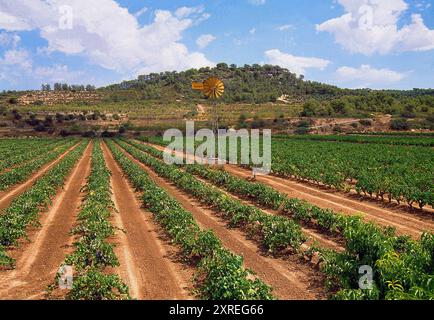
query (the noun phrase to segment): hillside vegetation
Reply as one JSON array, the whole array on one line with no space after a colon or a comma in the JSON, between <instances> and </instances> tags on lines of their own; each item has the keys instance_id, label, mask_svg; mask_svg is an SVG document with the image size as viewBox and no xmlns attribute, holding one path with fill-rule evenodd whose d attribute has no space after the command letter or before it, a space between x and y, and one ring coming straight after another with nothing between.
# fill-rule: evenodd
<instances>
[{"instance_id":1,"label":"hillside vegetation","mask_svg":"<svg viewBox=\"0 0 434 320\"><path fill-rule=\"evenodd\" d=\"M96 89L92 85L82 86L56 83L52 88L47 84L42 85L42 91L6 92L0 94L1 127L9 131L9 127L24 128L28 127L24 120L28 117L31 122L37 124L32 117L42 121L48 117L89 120L93 123L78 122L72 125L83 127L80 131L117 129L120 121L141 130L158 130L170 127L183 127L185 119L194 120L200 127L207 126L213 107L212 101L207 101L201 92L192 90L191 85L192 81L203 81L211 76L217 76L225 82L225 94L218 102L219 123L224 126L253 127L270 127L281 132L309 133L376 132L419 130L434 130L434 89L416 89L405 91L394 90L346 89L307 80L279 66L265 65L246 65L242 67L220 63L214 68L191 69L183 72L166 72L141 75L136 79ZM114 117L114 122L105 121Z\"/></svg>"},{"instance_id":2,"label":"hillside vegetation","mask_svg":"<svg viewBox=\"0 0 434 320\"><path fill-rule=\"evenodd\" d=\"M115 92L140 90L143 99L160 99L167 100L180 99L195 100L202 98L200 94L191 90L191 81L201 81L211 76L217 76L224 81L226 88L225 96L220 101L226 103L245 103L258 104L281 101L288 103L305 102L304 116L329 116L335 114L350 114L368 112L377 112L402 115L410 118L420 113L428 114L434 112L434 89L416 89L408 91L391 90L349 89L341 89L337 87L313 81L306 81L302 75L298 76L288 70L278 66L266 65L262 66L258 65L239 67L222 63L215 68L192 69L182 72L153 73L148 75L140 75L137 80L127 81L107 87L103 90Z\"/></svg>"}]
</instances>

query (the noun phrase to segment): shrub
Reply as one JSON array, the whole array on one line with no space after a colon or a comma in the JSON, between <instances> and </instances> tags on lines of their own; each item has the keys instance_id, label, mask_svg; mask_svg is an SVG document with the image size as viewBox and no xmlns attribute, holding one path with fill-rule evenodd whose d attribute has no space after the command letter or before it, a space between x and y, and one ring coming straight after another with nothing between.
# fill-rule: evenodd
<instances>
[{"instance_id":1,"label":"shrub","mask_svg":"<svg viewBox=\"0 0 434 320\"><path fill-rule=\"evenodd\" d=\"M401 117L409 119L413 119L416 118L416 114L412 112L405 111L401 113Z\"/></svg>"},{"instance_id":2,"label":"shrub","mask_svg":"<svg viewBox=\"0 0 434 320\"><path fill-rule=\"evenodd\" d=\"M76 116L73 114L69 114L66 116L66 120L69 121L71 121L76 119Z\"/></svg>"},{"instance_id":3,"label":"shrub","mask_svg":"<svg viewBox=\"0 0 434 320\"><path fill-rule=\"evenodd\" d=\"M16 104L18 103L18 99L16 97L12 97L8 99L8 103L11 104Z\"/></svg>"},{"instance_id":4,"label":"shrub","mask_svg":"<svg viewBox=\"0 0 434 320\"><path fill-rule=\"evenodd\" d=\"M123 126L120 127L118 132L120 133L118 134L123 134L127 131L125 127Z\"/></svg>"},{"instance_id":5,"label":"shrub","mask_svg":"<svg viewBox=\"0 0 434 320\"><path fill-rule=\"evenodd\" d=\"M359 121L360 124L367 127L370 126L372 126L372 120L367 119L363 119Z\"/></svg>"},{"instance_id":6,"label":"shrub","mask_svg":"<svg viewBox=\"0 0 434 320\"><path fill-rule=\"evenodd\" d=\"M343 131L342 127L338 125L336 125L335 127L334 125L333 132L336 133L342 133Z\"/></svg>"},{"instance_id":7,"label":"shrub","mask_svg":"<svg viewBox=\"0 0 434 320\"><path fill-rule=\"evenodd\" d=\"M96 132L91 130L92 131L87 131L82 134L83 137L88 138L92 138L96 137L97 133L96 135Z\"/></svg>"},{"instance_id":8,"label":"shrub","mask_svg":"<svg viewBox=\"0 0 434 320\"><path fill-rule=\"evenodd\" d=\"M410 125L406 119L393 119L391 123L391 129L401 131L408 130L410 129Z\"/></svg>"},{"instance_id":9,"label":"shrub","mask_svg":"<svg viewBox=\"0 0 434 320\"><path fill-rule=\"evenodd\" d=\"M306 102L303 107L303 111L301 112L300 116L305 117L312 117L316 115L319 108L319 103L315 100L310 100Z\"/></svg>"},{"instance_id":10,"label":"shrub","mask_svg":"<svg viewBox=\"0 0 434 320\"><path fill-rule=\"evenodd\" d=\"M36 125L34 128L35 131L39 132L43 132L47 131L47 128L43 125L45 124L39 123L41 124Z\"/></svg>"},{"instance_id":11,"label":"shrub","mask_svg":"<svg viewBox=\"0 0 434 320\"><path fill-rule=\"evenodd\" d=\"M62 123L65 119L65 116L64 115L60 113L56 113L56 119L58 123Z\"/></svg>"},{"instance_id":12,"label":"shrub","mask_svg":"<svg viewBox=\"0 0 434 320\"><path fill-rule=\"evenodd\" d=\"M50 125L53 123L53 117L49 115L48 114L45 118L45 124Z\"/></svg>"},{"instance_id":13,"label":"shrub","mask_svg":"<svg viewBox=\"0 0 434 320\"><path fill-rule=\"evenodd\" d=\"M107 131L108 130L104 130L101 135L101 137L106 138L113 138L115 135L115 133Z\"/></svg>"},{"instance_id":14,"label":"shrub","mask_svg":"<svg viewBox=\"0 0 434 320\"><path fill-rule=\"evenodd\" d=\"M70 132L65 129L62 129L59 134L63 137L66 137L70 135Z\"/></svg>"},{"instance_id":15,"label":"shrub","mask_svg":"<svg viewBox=\"0 0 434 320\"><path fill-rule=\"evenodd\" d=\"M253 121L251 127L252 129L256 129L263 128L265 125L265 121L256 116Z\"/></svg>"}]
</instances>

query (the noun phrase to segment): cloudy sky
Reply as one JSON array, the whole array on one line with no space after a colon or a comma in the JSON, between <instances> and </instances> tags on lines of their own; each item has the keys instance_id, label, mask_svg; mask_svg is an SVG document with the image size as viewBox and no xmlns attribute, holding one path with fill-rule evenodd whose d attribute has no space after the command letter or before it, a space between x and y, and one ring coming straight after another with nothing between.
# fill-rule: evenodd
<instances>
[{"instance_id":1,"label":"cloudy sky","mask_svg":"<svg viewBox=\"0 0 434 320\"><path fill-rule=\"evenodd\" d=\"M219 62L234 63L240 65L258 63L278 64L309 79L352 88L364 87L405 89L434 87L434 0L208 0L33 0L0 0L0 90L17 89L38 89L43 82L93 83L99 86L134 78L139 74L214 65Z\"/></svg>"}]
</instances>

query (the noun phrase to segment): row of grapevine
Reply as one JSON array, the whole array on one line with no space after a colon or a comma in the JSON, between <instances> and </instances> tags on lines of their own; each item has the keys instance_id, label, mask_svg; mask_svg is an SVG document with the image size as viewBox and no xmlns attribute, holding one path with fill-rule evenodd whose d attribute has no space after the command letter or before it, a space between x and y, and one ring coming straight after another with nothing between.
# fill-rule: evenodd
<instances>
[{"instance_id":1,"label":"row of grapevine","mask_svg":"<svg viewBox=\"0 0 434 320\"><path fill-rule=\"evenodd\" d=\"M6 159L18 153L24 153L22 152L28 150L36 145L40 145L52 143L55 139L0 139L0 163Z\"/></svg>"},{"instance_id":2,"label":"row of grapevine","mask_svg":"<svg viewBox=\"0 0 434 320\"><path fill-rule=\"evenodd\" d=\"M56 159L74 145L77 142L73 140L69 140L67 141L61 141L51 146L52 148L45 151L42 156L34 158L34 159L20 166L15 167L8 171L0 174L0 191L5 190L12 186L16 184L24 181L32 174L38 170L43 166L48 163Z\"/></svg>"},{"instance_id":3,"label":"row of grapevine","mask_svg":"<svg viewBox=\"0 0 434 320\"><path fill-rule=\"evenodd\" d=\"M108 141L107 143L115 159L136 189L143 193L142 199L145 207L153 213L156 222L160 224L170 237L174 243L180 247L186 259L197 266L196 278L198 290L202 298L217 300L257 300L272 299L270 288L258 279L252 280L252 272L243 268L243 259L224 248L220 241L211 230L201 230L191 213L187 211L163 189L153 182L144 170L130 159L117 147L113 141Z\"/></svg>"},{"instance_id":4,"label":"row of grapevine","mask_svg":"<svg viewBox=\"0 0 434 320\"><path fill-rule=\"evenodd\" d=\"M359 145L352 143L317 142L289 140L273 140L273 151L279 150L279 152L273 152L272 165L273 172L278 175L293 177L300 180L307 180L343 190L348 189L355 189L358 193L392 201L405 202L412 207L416 202L420 208L434 204L434 152L431 148L413 147L404 147L368 144L369 145Z\"/></svg>"},{"instance_id":5,"label":"row of grapevine","mask_svg":"<svg viewBox=\"0 0 434 320\"><path fill-rule=\"evenodd\" d=\"M250 234L254 234L265 248L271 252L277 252L290 247L295 251L299 250L301 245L307 240L303 234L299 225L293 221L280 216L273 216L265 213L256 207L245 204L238 200L228 196L223 192L200 181L190 174L167 164L150 156L124 141L117 141L124 149L138 160L149 166L159 175L170 180L178 187L191 194L205 204L213 207L220 211L225 219L229 220L231 226L243 228L247 230Z\"/></svg>"},{"instance_id":6,"label":"row of grapevine","mask_svg":"<svg viewBox=\"0 0 434 320\"><path fill-rule=\"evenodd\" d=\"M400 275L394 278L395 283L406 283L406 286L402 286L402 290L410 292L421 285L418 281L409 282L408 279L425 279L426 282L421 282L427 291L420 290L421 298L426 298L432 288L427 281L433 277L431 270L432 264L429 259L434 257L430 254L431 246L429 242L434 240L434 234L424 234L419 242L412 242L409 238L398 237L389 229L384 230L370 223L366 223L359 217L345 216L326 209L322 209L306 202L296 199L292 199L263 184L250 182L232 176L226 172L210 169L203 166L194 165L185 167L188 172L197 175L238 195L255 200L259 205L279 210L292 218L310 225L315 224L319 229L337 233L344 239L346 252L340 253L320 249L326 262L323 266L324 271L330 275L329 282L335 284L340 283L339 289L358 287L358 282L347 281L353 277L356 281L358 277L358 266L365 264L374 267L374 272L382 272L381 268L378 268L378 263L389 257L396 257L397 252L405 256L403 260L398 260L406 269L413 276L409 277ZM377 297L396 297L396 293L388 293L389 289L379 277L377 287L383 287L383 292L376 292ZM335 272L340 262L343 257L355 267L351 269L340 269L345 271L337 276ZM413 260L408 260L409 255L417 255L414 261L422 262L416 265ZM343 297L342 293L351 294L355 291L343 291L336 296ZM401 245L411 249L406 252L401 252Z\"/></svg>"},{"instance_id":7,"label":"row of grapevine","mask_svg":"<svg viewBox=\"0 0 434 320\"><path fill-rule=\"evenodd\" d=\"M324 230L336 234L341 235L348 225L354 225L357 221L361 221L361 217L351 216L345 216L334 212L328 209L322 209L315 206L311 206L305 201L293 198L288 198L286 194L281 193L270 187L264 184L256 182L250 182L244 179L233 176L222 170L214 170L207 166L197 165L184 166L186 171L192 174L209 181L217 186L246 199L250 200L254 200L257 204L273 210L279 210L295 219L313 227L321 231ZM129 140L128 143L140 150L160 159L163 159L163 152L149 146Z\"/></svg>"},{"instance_id":8,"label":"row of grapevine","mask_svg":"<svg viewBox=\"0 0 434 320\"><path fill-rule=\"evenodd\" d=\"M329 283L335 285L337 289L344 289L335 296L341 298L425 298L432 296L434 287L432 285L433 276L434 234L424 234L419 242L414 242L404 237L396 237L390 229L383 230L370 223L365 223L361 218L341 215L330 210L325 210L312 205L304 201L289 198L285 195L263 184L250 182L233 176L221 170L213 170L206 166L192 165L185 167L188 172L197 175L230 192L255 201L260 205L277 210L307 224L313 224L321 229L337 233L345 240L346 251L342 253L320 249L324 259L323 269L329 277ZM376 289L369 292L351 289L358 287L358 266L365 265L373 266L376 276ZM159 158L163 156L162 152L148 146L130 141L132 145ZM390 275L385 266L392 267L400 266L400 270L406 270L402 274Z\"/></svg>"},{"instance_id":9,"label":"row of grapevine","mask_svg":"<svg viewBox=\"0 0 434 320\"><path fill-rule=\"evenodd\" d=\"M354 190L366 196L389 201L395 200L399 203L405 202L412 207L416 205L420 208L434 205L434 152L433 148L417 147L409 147L375 144L361 144L341 142L297 140L290 137L283 139L277 138L272 139L272 172L278 176L289 177L302 181L308 181L344 191ZM160 138L142 138L143 140L164 145L169 144ZM237 145L240 153L241 144Z\"/></svg>"},{"instance_id":10,"label":"row of grapevine","mask_svg":"<svg viewBox=\"0 0 434 320\"><path fill-rule=\"evenodd\" d=\"M434 147L434 137L420 137L398 136L386 137L388 136L377 136L355 135L299 135L291 136L283 135L281 136L277 136L274 138L283 140L290 139L302 140L321 141L349 142L363 144L371 143L376 144L394 145L409 146L417 146Z\"/></svg>"},{"instance_id":11,"label":"row of grapevine","mask_svg":"<svg viewBox=\"0 0 434 320\"><path fill-rule=\"evenodd\" d=\"M43 210L51 203L51 199L55 196L59 188L63 186L66 178L85 150L87 143L83 141L72 151L68 154L57 164L52 168L33 185L30 189L14 199L10 206L0 213L0 266L13 267L14 261L5 253L6 247L17 244L17 240L22 237L26 236L26 228L29 224L38 222L39 211Z\"/></svg>"},{"instance_id":12,"label":"row of grapevine","mask_svg":"<svg viewBox=\"0 0 434 320\"><path fill-rule=\"evenodd\" d=\"M46 152L55 148L55 146L63 142L60 140L39 140L41 141L36 141L32 144L27 145L24 147L6 151L1 155L2 159L0 162L0 172L12 166L21 164L27 161L44 154Z\"/></svg>"},{"instance_id":13,"label":"row of grapevine","mask_svg":"<svg viewBox=\"0 0 434 320\"><path fill-rule=\"evenodd\" d=\"M66 297L73 300L114 300L129 299L128 288L117 275L107 273L107 268L119 266L119 262L114 252L114 246L106 240L115 234L115 230L109 221L115 206L111 197L110 177L111 173L106 166L100 143L95 141L92 152L91 163L91 172L84 190L86 194L78 218L79 224L72 230L72 234L79 237L78 241L74 243L75 251L66 258L63 267L69 266L74 268L73 286ZM56 278L56 283L63 274L59 273Z\"/></svg>"}]
</instances>

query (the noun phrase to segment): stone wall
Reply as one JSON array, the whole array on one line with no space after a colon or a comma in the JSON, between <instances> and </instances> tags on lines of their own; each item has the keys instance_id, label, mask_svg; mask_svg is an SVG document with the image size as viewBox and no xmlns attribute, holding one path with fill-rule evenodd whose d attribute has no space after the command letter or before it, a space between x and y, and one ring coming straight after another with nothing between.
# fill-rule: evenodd
<instances>
[{"instance_id":1,"label":"stone wall","mask_svg":"<svg viewBox=\"0 0 434 320\"><path fill-rule=\"evenodd\" d=\"M76 102L95 102L101 100L101 96L97 92L91 91L82 91L78 92L68 91L35 91L24 95L18 98L18 103L21 105L29 105L37 103L43 103L44 105L65 104Z\"/></svg>"}]
</instances>

